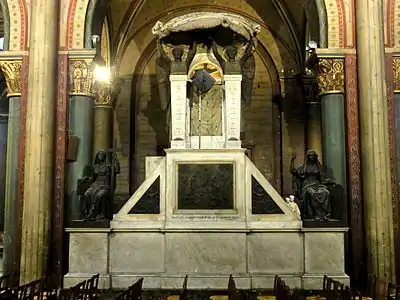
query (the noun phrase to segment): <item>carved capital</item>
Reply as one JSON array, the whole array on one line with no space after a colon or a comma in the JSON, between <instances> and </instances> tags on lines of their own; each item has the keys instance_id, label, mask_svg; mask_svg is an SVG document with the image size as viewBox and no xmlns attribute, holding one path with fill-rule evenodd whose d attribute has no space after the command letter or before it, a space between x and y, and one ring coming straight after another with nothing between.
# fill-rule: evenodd
<instances>
[{"instance_id":1,"label":"carved capital","mask_svg":"<svg viewBox=\"0 0 400 300\"><path fill-rule=\"evenodd\" d=\"M400 93L400 57L393 57L393 88L395 93Z\"/></svg>"},{"instance_id":2,"label":"carved capital","mask_svg":"<svg viewBox=\"0 0 400 300\"><path fill-rule=\"evenodd\" d=\"M92 91L93 77L93 73L90 66L86 60L82 59L73 59L69 61L69 69L71 81L70 92L71 95L78 95L93 96Z\"/></svg>"},{"instance_id":3,"label":"carved capital","mask_svg":"<svg viewBox=\"0 0 400 300\"><path fill-rule=\"evenodd\" d=\"M14 61L6 61L0 62L0 67L6 79L8 97L16 96L20 96L21 94L21 79L22 65L22 61L16 60Z\"/></svg>"},{"instance_id":4,"label":"carved capital","mask_svg":"<svg viewBox=\"0 0 400 300\"><path fill-rule=\"evenodd\" d=\"M99 82L95 82L92 87L92 92L95 96L94 101L94 106L97 107L104 107L113 108L114 106L114 99L116 98L114 94L114 90L112 84L110 83Z\"/></svg>"},{"instance_id":5,"label":"carved capital","mask_svg":"<svg viewBox=\"0 0 400 300\"><path fill-rule=\"evenodd\" d=\"M317 80L320 92L320 94L337 93L344 93L345 82L344 63L344 58L329 58L325 57L320 59L317 68Z\"/></svg>"}]
</instances>

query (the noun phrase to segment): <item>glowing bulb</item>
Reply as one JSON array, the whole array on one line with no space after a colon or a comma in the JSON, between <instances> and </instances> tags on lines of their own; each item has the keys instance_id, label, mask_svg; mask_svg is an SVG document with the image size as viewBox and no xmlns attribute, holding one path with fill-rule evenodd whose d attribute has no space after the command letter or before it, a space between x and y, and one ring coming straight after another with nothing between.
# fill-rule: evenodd
<instances>
[{"instance_id":1,"label":"glowing bulb","mask_svg":"<svg viewBox=\"0 0 400 300\"><path fill-rule=\"evenodd\" d=\"M105 67L96 66L95 70L94 71L95 80L102 82L109 82L111 78L111 72L109 68Z\"/></svg>"}]
</instances>

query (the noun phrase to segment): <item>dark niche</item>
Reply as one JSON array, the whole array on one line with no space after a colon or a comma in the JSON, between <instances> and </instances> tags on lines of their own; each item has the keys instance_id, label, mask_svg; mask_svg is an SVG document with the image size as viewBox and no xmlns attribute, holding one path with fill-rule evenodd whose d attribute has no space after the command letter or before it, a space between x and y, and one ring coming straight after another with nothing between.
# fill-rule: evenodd
<instances>
[{"instance_id":1,"label":"dark niche","mask_svg":"<svg viewBox=\"0 0 400 300\"><path fill-rule=\"evenodd\" d=\"M234 209L233 192L233 164L178 164L178 209L199 210L211 210L216 209L220 210L227 209Z\"/></svg>"},{"instance_id":2,"label":"dark niche","mask_svg":"<svg viewBox=\"0 0 400 300\"><path fill-rule=\"evenodd\" d=\"M130 214L160 214L160 177L157 177L150 187L147 190L142 196L140 199L134 206L129 213Z\"/></svg>"},{"instance_id":3,"label":"dark niche","mask_svg":"<svg viewBox=\"0 0 400 300\"><path fill-rule=\"evenodd\" d=\"M252 214L284 214L284 213L275 202L271 197L264 189L258 181L252 176Z\"/></svg>"}]
</instances>

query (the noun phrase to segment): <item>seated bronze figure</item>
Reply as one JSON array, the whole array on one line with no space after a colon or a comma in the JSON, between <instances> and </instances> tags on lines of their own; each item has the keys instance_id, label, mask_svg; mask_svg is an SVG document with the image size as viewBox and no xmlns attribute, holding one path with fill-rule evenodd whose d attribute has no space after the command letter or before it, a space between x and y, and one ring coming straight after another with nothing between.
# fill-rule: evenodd
<instances>
[{"instance_id":1,"label":"seated bronze figure","mask_svg":"<svg viewBox=\"0 0 400 300\"><path fill-rule=\"evenodd\" d=\"M114 184L115 180L114 176L119 173L119 168L120 170L118 159L114 153L111 164L107 158L107 153L104 151L99 151L96 155L93 166L92 165L90 175L86 176L78 180L77 194L81 199L81 214L83 220L111 220L113 212L112 206L114 190Z\"/></svg>"},{"instance_id":2,"label":"seated bronze figure","mask_svg":"<svg viewBox=\"0 0 400 300\"><path fill-rule=\"evenodd\" d=\"M331 209L330 192L326 184L326 180L321 163L319 162L317 153L312 150L307 151L304 164L298 167L294 167L294 162L296 158L295 152L292 156L290 171L293 176L294 182L294 189L295 195L300 201L300 207L302 215L302 219L309 220L328 221L331 216Z\"/></svg>"}]
</instances>

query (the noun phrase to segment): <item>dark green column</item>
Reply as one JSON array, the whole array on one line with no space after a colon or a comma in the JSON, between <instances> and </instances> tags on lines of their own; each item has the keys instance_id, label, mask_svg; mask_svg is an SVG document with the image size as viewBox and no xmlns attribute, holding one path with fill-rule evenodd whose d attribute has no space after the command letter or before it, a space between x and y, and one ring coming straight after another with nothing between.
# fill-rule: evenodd
<instances>
[{"instance_id":1,"label":"dark green column","mask_svg":"<svg viewBox=\"0 0 400 300\"><path fill-rule=\"evenodd\" d=\"M322 149L323 157L322 163L326 171L326 176L332 179L344 188L344 199L339 203L332 203L332 211L333 217L341 218L344 223L347 223L347 174L345 112L344 79L344 58L340 57L331 57L320 57L319 62L317 79L320 91L319 95L321 106Z\"/></svg>"},{"instance_id":2,"label":"dark green column","mask_svg":"<svg viewBox=\"0 0 400 300\"><path fill-rule=\"evenodd\" d=\"M21 78L22 60L8 60L0 63L2 72L5 76L7 85L8 109L7 144L6 174L5 179L4 214L4 238L3 261L3 273L8 274L18 270L17 259L17 243L19 219L18 203L19 199L18 194L18 158L20 130L20 114Z\"/></svg>"},{"instance_id":3,"label":"dark green column","mask_svg":"<svg viewBox=\"0 0 400 300\"><path fill-rule=\"evenodd\" d=\"M345 117L344 113L345 107L344 98L344 94L334 93L336 94L328 94L322 95L320 99L321 103L322 123L323 164L327 169L327 173L326 175L334 179L336 183L343 185L346 189L347 184L346 175L346 147L345 124Z\"/></svg>"},{"instance_id":4,"label":"dark green column","mask_svg":"<svg viewBox=\"0 0 400 300\"><path fill-rule=\"evenodd\" d=\"M92 163L93 125L93 99L91 96L75 95L71 95L69 102L69 135L78 137L78 144L76 160L67 164L67 200L67 222L80 219L81 206L80 203L79 198L76 193L77 189L77 183L78 179L82 178L84 168Z\"/></svg>"},{"instance_id":5,"label":"dark green column","mask_svg":"<svg viewBox=\"0 0 400 300\"><path fill-rule=\"evenodd\" d=\"M93 74L91 64L96 50L88 50L70 51L69 60L69 71L71 80L69 93L70 95L68 103L69 136L75 136L78 141L75 161L67 161L66 192L66 201L65 206L67 227L72 221L81 219L81 206L79 197L77 195L77 181L82 178L85 167L92 164L93 125L93 106L94 96L92 93Z\"/></svg>"}]
</instances>

